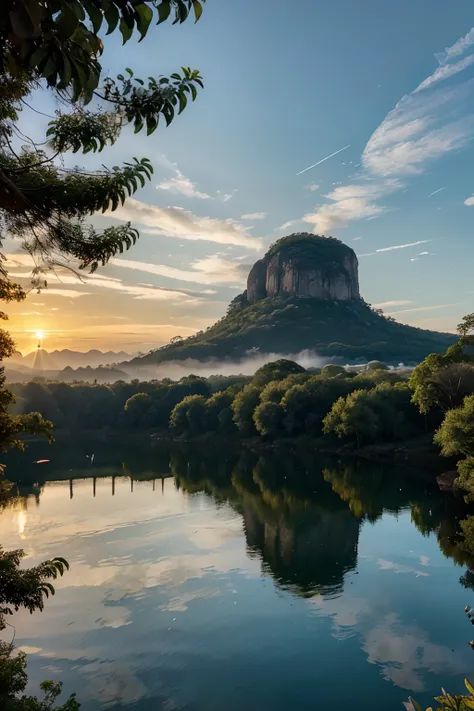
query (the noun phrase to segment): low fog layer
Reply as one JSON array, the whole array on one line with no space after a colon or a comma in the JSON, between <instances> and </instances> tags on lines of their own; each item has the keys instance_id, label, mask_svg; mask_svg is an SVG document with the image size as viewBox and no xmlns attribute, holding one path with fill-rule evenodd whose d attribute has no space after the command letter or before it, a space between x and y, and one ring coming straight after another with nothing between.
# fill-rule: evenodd
<instances>
[{"instance_id":1,"label":"low fog layer","mask_svg":"<svg viewBox=\"0 0 474 711\"><path fill-rule=\"evenodd\" d=\"M298 353L273 353L249 355L243 359L231 361L220 361L216 360L200 361L191 359L180 361L176 360L163 363L159 365L133 369L128 368L126 364L122 364L121 369L129 373L132 378L147 379L153 378L158 379L168 378L176 380L191 374L207 377L214 375L253 375L259 368L267 363L280 359L286 359L294 361L307 369L313 367L319 368L331 362L331 358L324 358L309 350L304 350Z\"/></svg>"}]
</instances>

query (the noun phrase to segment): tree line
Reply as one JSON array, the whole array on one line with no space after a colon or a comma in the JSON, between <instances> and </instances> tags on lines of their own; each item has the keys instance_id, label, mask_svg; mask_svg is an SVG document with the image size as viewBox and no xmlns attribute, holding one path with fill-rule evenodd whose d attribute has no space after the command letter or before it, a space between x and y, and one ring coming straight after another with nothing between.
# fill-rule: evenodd
<instances>
[{"instance_id":1,"label":"tree line","mask_svg":"<svg viewBox=\"0 0 474 711\"><path fill-rule=\"evenodd\" d=\"M154 430L175 438L186 438L212 434L275 441L287 438L323 439L328 448L344 446L359 448L367 445L402 442L428 434L441 449L442 455L458 457L459 483L474 496L474 336L469 335L474 325L474 316L464 317L459 329L459 340L443 354L432 354L412 371L391 369L381 361L374 361L358 370L331 364L319 369L312 368L307 370L294 361L282 359L264 365L252 376L212 376L206 379L192 374L179 380L121 381L108 385L54 382L33 382L11 386L16 398L14 413L38 412L58 428L73 431L102 429L132 431Z\"/></svg>"}]
</instances>

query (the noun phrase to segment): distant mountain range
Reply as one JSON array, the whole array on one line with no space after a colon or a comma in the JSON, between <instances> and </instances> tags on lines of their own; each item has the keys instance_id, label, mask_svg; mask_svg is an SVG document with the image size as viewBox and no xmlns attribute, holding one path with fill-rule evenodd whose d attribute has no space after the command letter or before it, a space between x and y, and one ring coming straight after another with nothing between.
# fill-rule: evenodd
<instances>
[{"instance_id":1,"label":"distant mountain range","mask_svg":"<svg viewBox=\"0 0 474 711\"><path fill-rule=\"evenodd\" d=\"M109 365L113 363L129 361L134 356L125 352L116 352L110 351L104 352L94 349L87 352L80 352L67 349L48 352L43 349L39 349L24 356L17 354L11 357L5 365L10 369L14 369L18 371L27 370L34 368L38 358L38 367L42 370L61 370L67 367L76 368L83 368L89 366L93 368L103 365Z\"/></svg>"}]
</instances>

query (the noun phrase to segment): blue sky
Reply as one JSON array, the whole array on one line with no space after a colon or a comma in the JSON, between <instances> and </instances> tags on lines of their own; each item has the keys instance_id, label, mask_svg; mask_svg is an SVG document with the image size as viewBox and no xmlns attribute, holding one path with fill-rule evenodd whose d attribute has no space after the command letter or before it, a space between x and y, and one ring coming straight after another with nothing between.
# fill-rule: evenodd
<instances>
[{"instance_id":1,"label":"blue sky","mask_svg":"<svg viewBox=\"0 0 474 711\"><path fill-rule=\"evenodd\" d=\"M148 156L156 167L153 181L115 214L95 219L98 226L130 218L142 234L136 247L83 285L65 274L62 282L12 308L12 328L21 348L31 347L35 330L47 331L46 347L150 349L176 334L187 335L222 316L229 301L243 289L248 268L280 235L306 230L339 237L358 253L362 296L404 322L427 328L453 330L463 314L474 310L473 262L474 174L474 10L471 1L405 0L389 4L374 0L303 0L296 6L284 2L208 0L199 24L155 27L141 44L132 40L123 48L119 36L106 39L102 64L113 76L130 65L138 76L168 74L185 65L200 69L206 89L168 129L161 128L149 138L126 131L114 147L80 162L89 168L115 164L134 156ZM38 114L23 115L22 124L29 134L42 134ZM42 94L35 103L47 113L55 109L53 101ZM16 273L25 276L29 265L20 259ZM303 170L343 148L340 153L299 175Z\"/></svg>"}]
</instances>

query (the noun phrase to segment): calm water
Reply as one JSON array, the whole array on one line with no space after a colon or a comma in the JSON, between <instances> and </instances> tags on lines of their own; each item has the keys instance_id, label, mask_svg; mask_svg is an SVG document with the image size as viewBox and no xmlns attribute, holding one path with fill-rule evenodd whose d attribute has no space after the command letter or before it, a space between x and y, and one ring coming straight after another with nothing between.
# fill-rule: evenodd
<instances>
[{"instance_id":1,"label":"calm water","mask_svg":"<svg viewBox=\"0 0 474 711\"><path fill-rule=\"evenodd\" d=\"M466 573L472 563L455 541L456 518L467 515L460 503L427 484L423 473L336 462L318 462L313 455L226 453L206 451L151 449L148 443L108 448L96 445L34 447L10 459L8 474L18 482L18 494L0 514L0 538L5 548L24 547L31 563L60 554L69 560L72 570L57 584L57 593L42 613L16 615L16 643L28 652L32 692L43 678L63 679L66 692L76 691L85 711L103 708L147 711L163 709L218 710L348 708L352 711L398 709L411 693L427 705L440 686L460 691L464 675L474 678L474 654L467 643L474 635L462 609L474 599ZM33 465L33 459L49 457L49 464Z\"/></svg>"}]
</instances>

